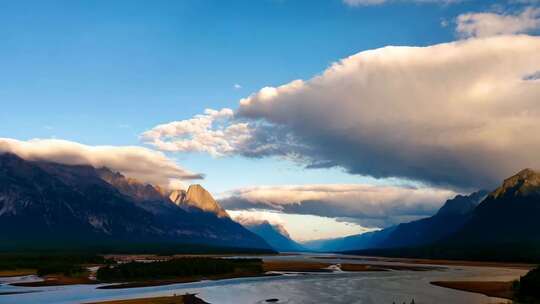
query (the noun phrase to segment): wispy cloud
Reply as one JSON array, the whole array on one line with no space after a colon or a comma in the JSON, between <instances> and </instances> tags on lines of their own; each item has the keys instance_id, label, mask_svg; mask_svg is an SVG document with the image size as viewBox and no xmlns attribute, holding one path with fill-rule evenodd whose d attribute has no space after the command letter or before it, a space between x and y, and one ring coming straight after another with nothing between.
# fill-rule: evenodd
<instances>
[{"instance_id":1,"label":"wispy cloud","mask_svg":"<svg viewBox=\"0 0 540 304\"><path fill-rule=\"evenodd\" d=\"M400 2L423 3L444 4L448 4L465 1L463 0L343 0L343 2L347 5L355 7L362 6L366 6L379 5L387 3L396 2Z\"/></svg>"},{"instance_id":2,"label":"wispy cloud","mask_svg":"<svg viewBox=\"0 0 540 304\"><path fill-rule=\"evenodd\" d=\"M540 29L540 8L529 7L518 13L492 13L488 12L476 13L470 13L459 15L456 20L457 24L456 31L461 37L484 37L498 35L526 33L535 30Z\"/></svg>"},{"instance_id":3,"label":"wispy cloud","mask_svg":"<svg viewBox=\"0 0 540 304\"><path fill-rule=\"evenodd\" d=\"M237 122L233 122L234 114L233 110L227 108L218 111L207 109L204 114L195 116L191 119L173 122L157 126L141 135L141 139L145 142L161 150L167 151L184 152L205 152L215 156L221 156L235 152L238 146L251 137L251 132L246 123Z\"/></svg>"}]
</instances>

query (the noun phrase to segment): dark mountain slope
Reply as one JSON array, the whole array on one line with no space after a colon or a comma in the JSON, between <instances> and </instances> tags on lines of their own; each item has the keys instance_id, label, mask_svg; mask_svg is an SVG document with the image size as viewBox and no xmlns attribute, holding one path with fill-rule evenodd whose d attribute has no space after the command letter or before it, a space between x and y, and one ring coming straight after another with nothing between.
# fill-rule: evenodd
<instances>
[{"instance_id":1,"label":"dark mountain slope","mask_svg":"<svg viewBox=\"0 0 540 304\"><path fill-rule=\"evenodd\" d=\"M353 251L358 254L412 257L500 261L540 262L540 173L529 169L525 169L505 180L501 186L491 193L476 207L462 226L452 234L434 242L416 247L404 247L376 249Z\"/></svg>"},{"instance_id":2,"label":"dark mountain slope","mask_svg":"<svg viewBox=\"0 0 540 304\"><path fill-rule=\"evenodd\" d=\"M475 208L488 193L485 191L479 191L467 196L459 195L445 202L445 203L436 214L430 217L407 223L399 224L387 238L376 247L382 248L407 247L414 247L432 243L449 236L461 228L469 219Z\"/></svg>"},{"instance_id":3,"label":"dark mountain slope","mask_svg":"<svg viewBox=\"0 0 540 304\"><path fill-rule=\"evenodd\" d=\"M540 173L529 169L525 169L505 180L501 186L491 193L475 210L471 218L461 230L444 242L446 244L469 246L487 246L492 247L513 244L540 246Z\"/></svg>"}]
</instances>

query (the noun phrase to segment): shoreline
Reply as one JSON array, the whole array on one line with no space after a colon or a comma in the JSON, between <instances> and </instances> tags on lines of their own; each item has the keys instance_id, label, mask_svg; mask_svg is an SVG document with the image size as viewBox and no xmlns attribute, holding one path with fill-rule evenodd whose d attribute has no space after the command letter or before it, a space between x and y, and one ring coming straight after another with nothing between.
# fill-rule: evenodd
<instances>
[{"instance_id":1,"label":"shoreline","mask_svg":"<svg viewBox=\"0 0 540 304\"><path fill-rule=\"evenodd\" d=\"M121 289L145 287L170 285L175 284L198 282L205 280L219 280L240 278L263 277L276 276L283 275L278 272L289 273L333 273L335 264L316 262L282 261L270 261L263 264L263 273L237 273L209 276L182 277L174 279L162 280L152 280L136 282L118 283L97 287L97 289ZM339 269L345 272L367 272L390 271L422 271L439 270L442 268L436 267L402 266L400 265L341 264Z\"/></svg>"},{"instance_id":2,"label":"shoreline","mask_svg":"<svg viewBox=\"0 0 540 304\"><path fill-rule=\"evenodd\" d=\"M97 302L85 303L88 304L210 304L197 297L196 294L185 294L183 295L178 295L159 297L145 298L141 298L122 300L116 300Z\"/></svg>"},{"instance_id":3,"label":"shoreline","mask_svg":"<svg viewBox=\"0 0 540 304\"><path fill-rule=\"evenodd\" d=\"M484 267L489 267L508 268L530 270L538 265L535 264L512 262L475 261L461 260L434 259L412 258L377 257L375 256L349 256L351 257L343 256L333 257L327 256L329 257L320 257L320 259L352 260L356 260L386 262L390 262L410 264L432 265L451 266L461 266Z\"/></svg>"},{"instance_id":4,"label":"shoreline","mask_svg":"<svg viewBox=\"0 0 540 304\"><path fill-rule=\"evenodd\" d=\"M513 291L512 286L513 282L495 281L434 281L429 283L440 287L463 291L481 294L491 297L503 298L504 299L513 300Z\"/></svg>"},{"instance_id":5,"label":"shoreline","mask_svg":"<svg viewBox=\"0 0 540 304\"><path fill-rule=\"evenodd\" d=\"M114 283L107 285L97 287L96 289L125 289L146 287L163 286L177 284L200 282L206 280L218 281L220 280L242 278L264 277L271 276L276 276L279 274L247 274L241 275L230 274L226 275L220 275L203 277L189 278L180 278L165 280L153 280L136 282L118 283Z\"/></svg>"},{"instance_id":6,"label":"shoreline","mask_svg":"<svg viewBox=\"0 0 540 304\"><path fill-rule=\"evenodd\" d=\"M1 270L0 273L0 278L12 277L21 276L35 275L37 274L37 270L35 269L16 269L12 270Z\"/></svg>"},{"instance_id":7,"label":"shoreline","mask_svg":"<svg viewBox=\"0 0 540 304\"><path fill-rule=\"evenodd\" d=\"M62 275L49 275L42 277L43 281L24 282L16 283L12 283L8 285L19 287L42 287L55 286L76 285L80 285L84 284L87 285L98 284L98 282L90 279L87 277L81 276L83 277L69 277Z\"/></svg>"}]
</instances>

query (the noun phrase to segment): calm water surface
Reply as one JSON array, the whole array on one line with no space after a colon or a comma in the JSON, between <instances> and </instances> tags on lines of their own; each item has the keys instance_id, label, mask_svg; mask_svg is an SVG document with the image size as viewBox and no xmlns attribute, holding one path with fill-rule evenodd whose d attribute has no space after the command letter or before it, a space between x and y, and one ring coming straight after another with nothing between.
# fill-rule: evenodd
<instances>
[{"instance_id":1,"label":"calm water surface","mask_svg":"<svg viewBox=\"0 0 540 304\"><path fill-rule=\"evenodd\" d=\"M474 304L497 303L507 303L507 301L477 294L453 290L430 285L429 281L442 280L475 280L508 281L525 274L525 270L503 268L452 266L442 266L445 268L429 271L405 271L308 274L291 274L275 277L234 279L218 281L209 281L185 284L117 290L98 290L95 285L84 285L53 287L27 288L9 286L6 279L1 279L0 292L37 291L32 293L0 296L0 304L11 304L84 303L104 300L159 296L188 293L198 293L200 298L213 304L243 304L266 303L265 299L278 298L280 303L313 303L376 304L409 303L414 298L415 302L421 304L441 304L470 303ZM335 263L379 263L379 262L356 260L347 260L341 256L332 256L336 258L320 260L318 255L265 257L265 259L311 260Z\"/></svg>"}]
</instances>

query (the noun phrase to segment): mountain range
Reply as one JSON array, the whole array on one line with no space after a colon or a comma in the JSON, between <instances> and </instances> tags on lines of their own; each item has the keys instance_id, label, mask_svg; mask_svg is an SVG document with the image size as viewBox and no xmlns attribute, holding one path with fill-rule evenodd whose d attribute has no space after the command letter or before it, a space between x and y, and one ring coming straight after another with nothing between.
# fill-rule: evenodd
<instances>
[{"instance_id":1,"label":"mountain range","mask_svg":"<svg viewBox=\"0 0 540 304\"><path fill-rule=\"evenodd\" d=\"M338 248L342 251L358 254L412 257L515 261L536 262L540 260L540 194L540 173L530 169L524 169L506 180L492 192L479 191L468 196L459 196L446 202L442 208L432 217L400 225L374 233L377 237L370 236L375 242L368 242L360 247L349 246Z\"/></svg>"},{"instance_id":2,"label":"mountain range","mask_svg":"<svg viewBox=\"0 0 540 304\"><path fill-rule=\"evenodd\" d=\"M460 195L448 200L433 216L376 231L336 239L320 240L299 244L290 237L283 227L265 221L238 223L232 220L227 213L201 185L192 185L186 190L170 190L136 180L104 167L96 168L85 165L67 165L50 162L25 160L14 154L0 154L0 245L0 251L56 250L81 250L141 252L173 251L178 252L237 252L314 251L410 257L540 261L540 173L530 169L523 170L507 179L492 192L478 191L468 195Z\"/></svg>"},{"instance_id":3,"label":"mountain range","mask_svg":"<svg viewBox=\"0 0 540 304\"><path fill-rule=\"evenodd\" d=\"M319 251L333 251L331 252L379 248L390 248L411 247L423 245L431 243L443 238L453 233L463 226L479 203L487 195L487 191L482 190L468 195L458 195L451 199L447 200L435 215L419 220L401 224L377 231L369 232L357 235L334 239L315 241L304 244L308 248Z\"/></svg>"},{"instance_id":4,"label":"mountain range","mask_svg":"<svg viewBox=\"0 0 540 304\"><path fill-rule=\"evenodd\" d=\"M177 191L169 192L157 186L143 183L106 168L97 168L81 165L66 165L42 161L27 161L11 153L0 154L0 232L0 250L93 249L104 251L155 251L159 249L180 251L217 250L273 252L272 248L262 239L231 219L204 188L199 185L193 185L185 192Z\"/></svg>"}]
</instances>

